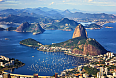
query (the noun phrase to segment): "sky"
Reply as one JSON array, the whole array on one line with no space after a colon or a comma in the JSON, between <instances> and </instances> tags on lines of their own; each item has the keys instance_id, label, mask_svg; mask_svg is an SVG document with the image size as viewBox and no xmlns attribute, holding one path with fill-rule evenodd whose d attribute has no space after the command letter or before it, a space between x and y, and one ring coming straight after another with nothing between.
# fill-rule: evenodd
<instances>
[{"instance_id":1,"label":"sky","mask_svg":"<svg viewBox=\"0 0 116 78\"><path fill-rule=\"evenodd\" d=\"M57 9L63 10L70 9L75 9L84 11L103 12L107 12L105 11L111 12L115 12L116 10L116 0L0 0L0 9L12 9L10 8L14 9L18 9L31 8L45 7Z\"/></svg>"}]
</instances>

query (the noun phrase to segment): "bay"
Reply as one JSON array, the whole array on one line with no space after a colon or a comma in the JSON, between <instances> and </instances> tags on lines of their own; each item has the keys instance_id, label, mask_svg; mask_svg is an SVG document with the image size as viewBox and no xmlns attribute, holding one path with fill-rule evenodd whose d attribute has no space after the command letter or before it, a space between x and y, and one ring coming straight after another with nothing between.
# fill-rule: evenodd
<instances>
[{"instance_id":1,"label":"bay","mask_svg":"<svg viewBox=\"0 0 116 78\"><path fill-rule=\"evenodd\" d=\"M33 33L20 33L13 31L0 31L0 55L3 55L7 57L12 58L18 59L26 64L22 67L14 70L13 71L12 73L23 74L33 75L34 73L38 73L40 75L46 75L51 76L55 74L55 72L61 74L59 73L65 69L74 68L75 66L73 65L80 65L80 64L85 62L84 59L79 58L67 55L61 52L54 53L38 51L37 50L36 48L32 48L24 46L19 44L20 41L28 38L32 38L42 43L43 44L49 44L62 42L72 38L73 32L75 31L70 31L52 30L46 30L43 34L33 35L31 34ZM116 46L116 39L115 41L116 35L115 36L116 31L116 23L109 23L104 25L105 26L110 26L115 27L110 29L104 28L103 28L99 30L87 30L88 36L89 38L93 38L95 39L108 50L112 52L116 53L115 44ZM9 38L9 40L5 40L5 38ZM32 57L33 56L35 57Z\"/></svg>"}]
</instances>

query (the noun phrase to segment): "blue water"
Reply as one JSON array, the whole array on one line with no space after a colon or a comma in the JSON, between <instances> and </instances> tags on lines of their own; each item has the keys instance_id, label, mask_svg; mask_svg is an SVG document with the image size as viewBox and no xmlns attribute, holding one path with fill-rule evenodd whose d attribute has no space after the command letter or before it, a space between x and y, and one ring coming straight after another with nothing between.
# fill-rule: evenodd
<instances>
[{"instance_id":1,"label":"blue water","mask_svg":"<svg viewBox=\"0 0 116 78\"><path fill-rule=\"evenodd\" d=\"M79 58L67 55L61 52L53 53L47 52L37 51L37 49L32 48L24 46L19 44L20 41L28 38L32 38L42 43L43 44L49 44L62 42L72 38L73 32L75 31L70 31L52 30L46 30L43 34L33 35L31 34L33 33L20 33L13 31L0 31L0 55L3 55L10 58L14 58L18 59L26 64L22 67L14 70L12 73L24 74L33 75L34 73L38 73L40 75L47 75L51 76L55 74L55 72L60 74L60 72L64 70L64 69L76 67L72 65L79 65L84 62L84 59ZM87 30L89 39L90 38L94 38L95 39L108 50L112 52L116 53L115 44L116 46L116 34L115 36L116 30L116 23L111 23L103 25L106 26L111 26L115 28L110 29L102 28L104 29L96 30ZM5 38L9 38L9 40L5 40ZM35 57L32 57L33 56Z\"/></svg>"},{"instance_id":2,"label":"blue water","mask_svg":"<svg viewBox=\"0 0 116 78\"><path fill-rule=\"evenodd\" d=\"M106 50L107 49L109 51L116 53L116 47L115 49L116 43L116 23L110 23L103 25L106 26L110 26L114 28L103 28L99 30L87 30L88 34L89 39L90 38L93 38L97 40L100 44L104 46Z\"/></svg>"}]
</instances>

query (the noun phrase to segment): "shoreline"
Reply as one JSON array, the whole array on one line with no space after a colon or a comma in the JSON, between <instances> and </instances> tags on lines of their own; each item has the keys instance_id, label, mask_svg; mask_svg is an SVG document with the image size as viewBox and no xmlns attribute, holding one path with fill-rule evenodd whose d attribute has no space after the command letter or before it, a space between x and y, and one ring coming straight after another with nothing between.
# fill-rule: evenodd
<instances>
[{"instance_id":1,"label":"shoreline","mask_svg":"<svg viewBox=\"0 0 116 78\"><path fill-rule=\"evenodd\" d=\"M38 51L47 52L63 52L64 54L73 56L77 57L88 58L86 55L78 54L73 54L68 52L62 51L50 51L38 49L40 47L36 46L29 45L25 45L22 43L19 44L22 45L23 45L28 47L37 48Z\"/></svg>"},{"instance_id":2,"label":"shoreline","mask_svg":"<svg viewBox=\"0 0 116 78\"><path fill-rule=\"evenodd\" d=\"M22 65L17 67L14 67L10 68L6 67L2 69L0 69L0 71L12 70L13 69L23 67L25 64Z\"/></svg>"},{"instance_id":3,"label":"shoreline","mask_svg":"<svg viewBox=\"0 0 116 78\"><path fill-rule=\"evenodd\" d=\"M26 64L22 62L17 59L5 57L5 56L0 55L0 60L1 58L0 63L0 72L2 72L8 70L12 70L16 68L19 68L25 65Z\"/></svg>"}]
</instances>

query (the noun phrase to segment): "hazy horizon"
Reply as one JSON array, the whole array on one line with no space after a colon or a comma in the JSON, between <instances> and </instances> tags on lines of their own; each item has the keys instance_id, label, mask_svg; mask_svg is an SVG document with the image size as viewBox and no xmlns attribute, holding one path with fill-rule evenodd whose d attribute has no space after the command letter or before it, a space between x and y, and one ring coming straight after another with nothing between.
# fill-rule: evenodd
<instances>
[{"instance_id":1,"label":"hazy horizon","mask_svg":"<svg viewBox=\"0 0 116 78\"><path fill-rule=\"evenodd\" d=\"M59 1L55 0L51 0L47 1L48 0L0 0L0 9L20 9L31 8L46 7L56 9L62 10L71 9L76 9L77 11L84 12L100 13L104 13L102 12L107 13L116 14L116 11L114 10L116 7L116 0L57 0Z\"/></svg>"}]
</instances>

